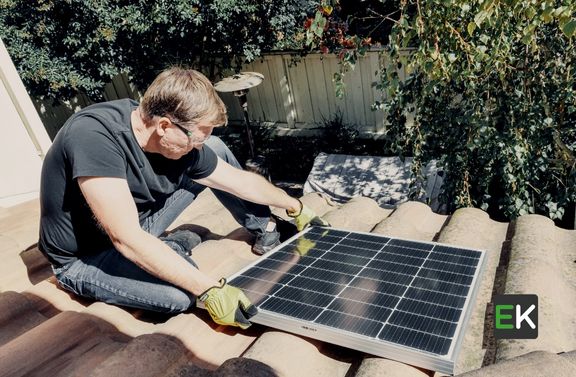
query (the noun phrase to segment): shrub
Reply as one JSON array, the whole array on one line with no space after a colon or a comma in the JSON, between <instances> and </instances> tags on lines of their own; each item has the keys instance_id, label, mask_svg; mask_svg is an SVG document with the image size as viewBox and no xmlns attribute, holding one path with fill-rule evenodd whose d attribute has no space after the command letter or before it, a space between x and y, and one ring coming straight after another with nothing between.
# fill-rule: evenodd
<instances>
[{"instance_id":1,"label":"shrub","mask_svg":"<svg viewBox=\"0 0 576 377\"><path fill-rule=\"evenodd\" d=\"M376 109L388 112L390 125L388 135L398 153L411 154L414 158L414 172L432 158L440 159L445 171L444 199L452 209L465 206L478 206L498 219L511 219L527 213L540 213L555 219L562 218L565 210L576 202L576 66L576 47L574 43L576 3L565 1L478 0L474 1L448 0L423 1L409 0L397 2L397 11L393 16L381 14L381 21L393 24L386 51L390 63L380 69L381 79L377 87L389 97L387 101L375 104ZM369 34L347 35L329 49L341 55L344 74L364 51ZM329 12L337 1L323 1L312 24L306 26L311 43L323 44L324 28L335 15ZM406 80L402 81L397 73L400 66L410 74ZM413 121L408 119L407 114L413 114Z\"/></svg>"},{"instance_id":2,"label":"shrub","mask_svg":"<svg viewBox=\"0 0 576 377\"><path fill-rule=\"evenodd\" d=\"M79 91L101 101L103 85L120 72L128 73L132 82L144 89L157 73L169 65L178 64L191 66L204 72L214 79L226 69L239 69L241 63L252 60L263 52L290 40L295 25L301 22L307 0L292 1L288 0L177 0L167 1L145 0L32 0L28 1L0 0L0 33L25 84L32 95L64 100L69 98Z\"/></svg>"}]
</instances>

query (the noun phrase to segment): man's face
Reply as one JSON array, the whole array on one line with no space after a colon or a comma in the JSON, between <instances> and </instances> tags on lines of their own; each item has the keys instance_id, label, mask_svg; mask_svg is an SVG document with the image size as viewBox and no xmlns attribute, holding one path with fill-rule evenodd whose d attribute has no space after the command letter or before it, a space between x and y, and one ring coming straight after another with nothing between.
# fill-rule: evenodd
<instances>
[{"instance_id":1,"label":"man's face","mask_svg":"<svg viewBox=\"0 0 576 377\"><path fill-rule=\"evenodd\" d=\"M165 157L171 159L178 159L189 153L194 148L201 150L205 142L210 136L214 127L215 126L200 122L197 126L192 126L176 123L167 118L162 119L166 119L169 124L165 129L164 134L160 140L161 154Z\"/></svg>"}]
</instances>

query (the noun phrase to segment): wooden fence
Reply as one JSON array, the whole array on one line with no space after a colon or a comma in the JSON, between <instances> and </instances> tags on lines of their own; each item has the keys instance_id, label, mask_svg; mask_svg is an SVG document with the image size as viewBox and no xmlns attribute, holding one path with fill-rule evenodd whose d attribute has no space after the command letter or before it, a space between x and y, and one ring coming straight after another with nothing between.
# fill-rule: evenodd
<instances>
[{"instance_id":1,"label":"wooden fence","mask_svg":"<svg viewBox=\"0 0 576 377\"><path fill-rule=\"evenodd\" d=\"M345 123L355 127L361 132L370 134L383 132L387 124L383 111L372 111L371 106L377 100L381 100L382 93L373 86L379 78L380 67L385 57L377 51L371 51L357 62L355 69L347 73L344 80L346 87L344 98L338 99L335 95L334 74L339 70L337 57L333 55L310 54L295 61L290 54L269 54L256 61L244 66L243 71L255 71L263 74L265 78L263 83L248 92L249 115L252 120L263 122L270 122L291 129L308 129L318 127L323 121L333 119L339 111ZM64 105L55 107L44 101L36 101L36 105L49 133L52 137L71 114L90 103L86 96L81 95ZM128 97L138 99L141 94L124 76L117 76L105 88L105 98L109 100ZM243 118L241 109L235 97L230 93L224 93L222 97L227 106L231 123L241 122ZM400 71L401 78L405 75Z\"/></svg>"}]
</instances>

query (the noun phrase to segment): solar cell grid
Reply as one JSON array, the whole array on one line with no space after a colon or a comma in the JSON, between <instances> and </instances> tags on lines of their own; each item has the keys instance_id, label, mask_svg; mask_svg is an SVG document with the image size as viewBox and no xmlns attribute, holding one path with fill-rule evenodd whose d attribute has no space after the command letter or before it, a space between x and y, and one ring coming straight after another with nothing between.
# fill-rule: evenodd
<instances>
[{"instance_id":1,"label":"solar cell grid","mask_svg":"<svg viewBox=\"0 0 576 377\"><path fill-rule=\"evenodd\" d=\"M319 315L322 309L316 306L288 300L275 297L270 297L260 305L260 309L268 310L270 311L305 320L313 320Z\"/></svg>"},{"instance_id":2,"label":"solar cell grid","mask_svg":"<svg viewBox=\"0 0 576 377\"><path fill-rule=\"evenodd\" d=\"M368 279L373 280L366 283L367 285L371 285L375 284L379 282L386 283L390 283L400 285L404 288L406 284L409 284L412 279L412 276L404 274L394 272L386 270L384 271L368 267L360 272L359 277L364 277ZM380 289L385 289L385 287L381 287Z\"/></svg>"},{"instance_id":3,"label":"solar cell grid","mask_svg":"<svg viewBox=\"0 0 576 377\"><path fill-rule=\"evenodd\" d=\"M378 254L380 255L382 254L385 255L391 254L392 255L398 255L406 257L414 258L418 258L422 260L427 258L430 254L429 251L420 250L416 249L412 249L401 246L385 245L382 251L384 252Z\"/></svg>"},{"instance_id":4,"label":"solar cell grid","mask_svg":"<svg viewBox=\"0 0 576 377\"><path fill-rule=\"evenodd\" d=\"M387 261L389 262L374 259L368 263L367 267L380 271L394 272L400 274L411 276L415 275L418 271L420 266L413 266L404 264L397 262Z\"/></svg>"},{"instance_id":5,"label":"solar cell grid","mask_svg":"<svg viewBox=\"0 0 576 377\"><path fill-rule=\"evenodd\" d=\"M466 296L468 291L468 286L460 284L455 284L427 278L416 277L413 281L411 285L414 287L422 288L433 291L446 293L456 295Z\"/></svg>"},{"instance_id":6,"label":"solar cell grid","mask_svg":"<svg viewBox=\"0 0 576 377\"><path fill-rule=\"evenodd\" d=\"M439 253L449 255L454 255L454 254L465 257L475 259L479 259L481 254L479 251L478 251L467 249L458 248L450 247L443 245L437 245L434 250L435 250L435 253Z\"/></svg>"},{"instance_id":7,"label":"solar cell grid","mask_svg":"<svg viewBox=\"0 0 576 377\"><path fill-rule=\"evenodd\" d=\"M477 263L477 259L464 256L435 252L428 258L431 260L435 260L439 261L452 263L464 265L474 265Z\"/></svg>"},{"instance_id":8,"label":"solar cell grid","mask_svg":"<svg viewBox=\"0 0 576 377\"><path fill-rule=\"evenodd\" d=\"M397 296L401 296L404 292L406 290L406 286L402 284L398 281L390 282L383 280L377 280L369 278L358 277L349 284L354 287L363 289L372 292L385 292L392 295ZM377 271L372 269L366 269L360 274L366 274L370 271ZM411 277L404 275L405 280L409 280Z\"/></svg>"},{"instance_id":9,"label":"solar cell grid","mask_svg":"<svg viewBox=\"0 0 576 377\"><path fill-rule=\"evenodd\" d=\"M317 259L311 266L315 268L330 271L339 272L347 274L354 276L360 271L362 267L360 266L344 263L331 261L327 260Z\"/></svg>"},{"instance_id":10,"label":"solar cell grid","mask_svg":"<svg viewBox=\"0 0 576 377\"><path fill-rule=\"evenodd\" d=\"M289 282L291 286L303 289L308 289L322 293L332 295L336 295L340 292L345 289L346 285L340 284L334 282L330 282L299 276L299 277Z\"/></svg>"},{"instance_id":11,"label":"solar cell grid","mask_svg":"<svg viewBox=\"0 0 576 377\"><path fill-rule=\"evenodd\" d=\"M314 325L321 325L317 332L333 339L333 331L362 337L369 344L376 344L382 355L388 356L383 345L401 346L412 364L419 357L431 364L440 363L432 369L448 371L446 364L453 366L451 346L459 334L458 327L463 321L465 309L473 288L477 286L477 274L484 256L478 251L436 244L397 239L381 236L326 228L312 227L283 245L231 279L230 283L243 289L265 315L282 315L274 320L283 323L289 317L308 325L290 327L293 331L302 332ZM270 317L261 322L274 325L275 321ZM370 352L367 345L365 351Z\"/></svg>"},{"instance_id":12,"label":"solar cell grid","mask_svg":"<svg viewBox=\"0 0 576 377\"><path fill-rule=\"evenodd\" d=\"M355 316L343 314L344 313L328 310L323 312L316 322L322 324L367 336L374 337L380 332L383 325L381 322Z\"/></svg>"},{"instance_id":13,"label":"solar cell grid","mask_svg":"<svg viewBox=\"0 0 576 377\"><path fill-rule=\"evenodd\" d=\"M381 243L377 243L368 241L360 240L350 238L346 238L339 241L338 245L339 245L352 247L362 249L374 251L378 251L382 249L383 245Z\"/></svg>"},{"instance_id":14,"label":"solar cell grid","mask_svg":"<svg viewBox=\"0 0 576 377\"><path fill-rule=\"evenodd\" d=\"M330 310L355 316L379 321L381 322L386 320L393 309L358 301L338 298L337 298L328 306L328 310Z\"/></svg>"},{"instance_id":15,"label":"solar cell grid","mask_svg":"<svg viewBox=\"0 0 576 377\"><path fill-rule=\"evenodd\" d=\"M396 305L400 298L401 297L395 295L357 288L349 286L342 291L340 295L341 298L353 300L364 303L371 303L378 306L392 309Z\"/></svg>"},{"instance_id":16,"label":"solar cell grid","mask_svg":"<svg viewBox=\"0 0 576 377\"><path fill-rule=\"evenodd\" d=\"M421 266L424 262L425 258L420 258L409 255L397 253L393 253L386 251L381 252L376 255L374 259L381 261L393 262L394 263L415 266Z\"/></svg>"},{"instance_id":17,"label":"solar cell grid","mask_svg":"<svg viewBox=\"0 0 576 377\"><path fill-rule=\"evenodd\" d=\"M332 296L316 292L309 290L305 290L294 287L289 286L285 286L276 292L273 296L293 301L302 303L313 306L324 307L328 305L332 300Z\"/></svg>"},{"instance_id":18,"label":"solar cell grid","mask_svg":"<svg viewBox=\"0 0 576 377\"><path fill-rule=\"evenodd\" d=\"M443 305L451 306L456 307L461 307L464 305L466 297L428 290L412 287L405 292L405 297L412 298L420 301L433 302Z\"/></svg>"},{"instance_id":19,"label":"solar cell grid","mask_svg":"<svg viewBox=\"0 0 576 377\"><path fill-rule=\"evenodd\" d=\"M341 284L345 285L354 279L354 275L325 270L317 268L309 267L301 272L300 276L308 277L313 279L333 282L337 284Z\"/></svg>"},{"instance_id":20,"label":"solar cell grid","mask_svg":"<svg viewBox=\"0 0 576 377\"><path fill-rule=\"evenodd\" d=\"M347 235L348 239L365 241L375 243L380 245L385 244L390 240L390 238L382 236L364 234L360 233L354 233L352 232Z\"/></svg>"},{"instance_id":21,"label":"solar cell grid","mask_svg":"<svg viewBox=\"0 0 576 377\"><path fill-rule=\"evenodd\" d=\"M340 244L336 244L338 245L334 245L329 249L330 251L345 254L351 254L356 256L363 257L369 259L373 258L374 256L378 254L377 250L364 249L356 247Z\"/></svg>"},{"instance_id":22,"label":"solar cell grid","mask_svg":"<svg viewBox=\"0 0 576 377\"><path fill-rule=\"evenodd\" d=\"M397 246L401 246L406 248L409 249L419 250L430 251L430 250L432 246L428 244L423 243L414 241L410 241L397 239L391 239L388 243L388 245Z\"/></svg>"},{"instance_id":23,"label":"solar cell grid","mask_svg":"<svg viewBox=\"0 0 576 377\"><path fill-rule=\"evenodd\" d=\"M337 262L343 263L350 264L361 267L366 265L370 260L370 259L350 254L345 254L337 252L326 252L322 257L322 259Z\"/></svg>"}]
</instances>

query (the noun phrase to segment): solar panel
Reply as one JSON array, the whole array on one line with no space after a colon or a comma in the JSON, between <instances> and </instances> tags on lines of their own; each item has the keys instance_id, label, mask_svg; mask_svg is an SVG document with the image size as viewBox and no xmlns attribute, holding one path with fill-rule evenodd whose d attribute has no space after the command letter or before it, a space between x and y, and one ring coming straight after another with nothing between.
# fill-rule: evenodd
<instances>
[{"instance_id":1,"label":"solar panel","mask_svg":"<svg viewBox=\"0 0 576 377\"><path fill-rule=\"evenodd\" d=\"M331 228L311 227L288 240L271 252L231 277L229 283L242 289L258 308L260 312L250 320L257 323L441 372L452 374L472 305L478 288L479 278L484 262L484 252L434 243L410 241L367 233L353 232Z\"/></svg>"}]
</instances>

